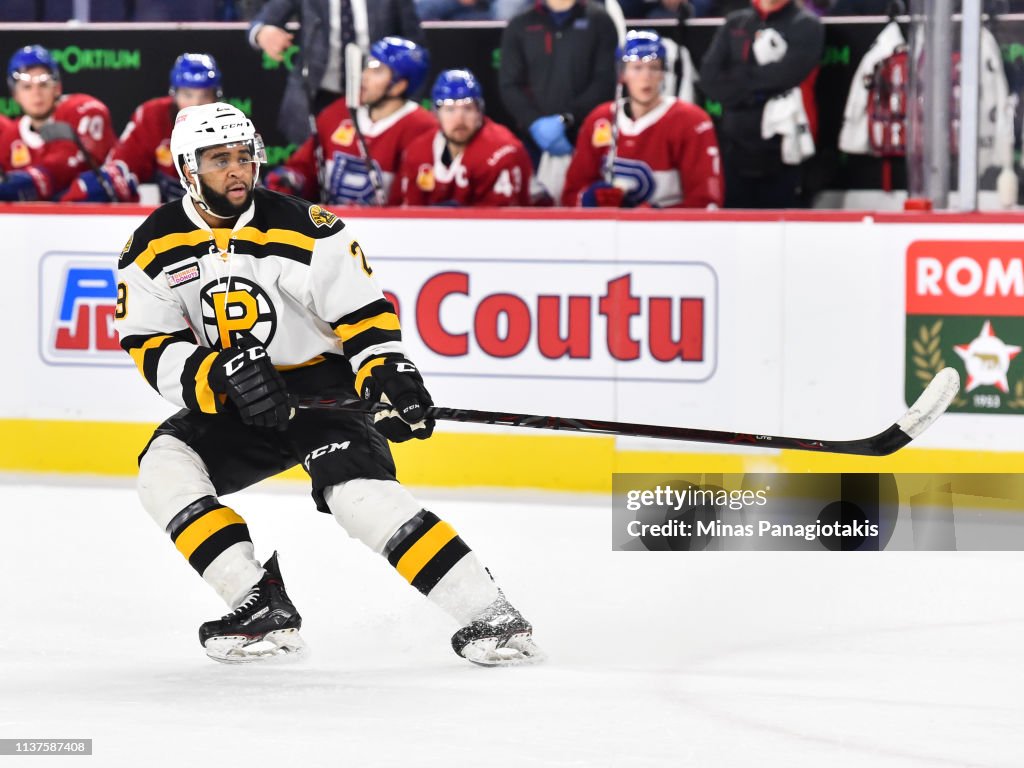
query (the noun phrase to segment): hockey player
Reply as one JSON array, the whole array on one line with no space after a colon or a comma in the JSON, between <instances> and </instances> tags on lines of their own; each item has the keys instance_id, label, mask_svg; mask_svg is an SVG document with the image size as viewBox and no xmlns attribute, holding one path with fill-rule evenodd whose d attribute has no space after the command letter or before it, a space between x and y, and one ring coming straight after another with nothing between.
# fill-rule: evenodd
<instances>
[{"instance_id":1,"label":"hockey player","mask_svg":"<svg viewBox=\"0 0 1024 768\"><path fill-rule=\"evenodd\" d=\"M0 129L0 168L5 175L0 183L0 200L53 200L61 194L89 161L82 153L86 151L93 162L101 164L115 141L107 106L86 94L62 94L59 68L48 50L38 45L24 46L13 54L7 67L7 81L12 96L24 114L20 119ZM76 138L46 141L38 131L51 122L69 124Z\"/></svg>"},{"instance_id":2,"label":"hockey player","mask_svg":"<svg viewBox=\"0 0 1024 768\"><path fill-rule=\"evenodd\" d=\"M724 194L718 145L711 118L700 107L662 94L665 60L665 48L659 36L649 31L630 31L617 53L621 80L629 95L617 106L611 102L600 105L586 118L580 131L574 156L568 170L562 201L565 206L656 207L704 208L722 205ZM605 181L609 152L614 158L612 184Z\"/></svg>"},{"instance_id":3,"label":"hockey player","mask_svg":"<svg viewBox=\"0 0 1024 768\"><path fill-rule=\"evenodd\" d=\"M482 90L475 76L468 70L445 70L438 75L431 94L436 108L439 128L435 133L420 136L407 150L401 172L402 202L407 205L486 206L529 206L530 160L524 147L511 131L485 117Z\"/></svg>"},{"instance_id":4,"label":"hockey player","mask_svg":"<svg viewBox=\"0 0 1024 768\"><path fill-rule=\"evenodd\" d=\"M214 57L200 53L184 53L177 58L171 69L169 95L149 100L137 107L107 161L97 173L91 170L83 172L61 199L65 202L137 202L138 198L138 183L156 183L163 202L179 199L183 193L170 152L170 137L175 118L179 111L189 106L213 103L222 97L221 74ZM108 191L114 191L116 199L112 200Z\"/></svg>"},{"instance_id":5,"label":"hockey player","mask_svg":"<svg viewBox=\"0 0 1024 768\"><path fill-rule=\"evenodd\" d=\"M360 101L357 117L366 145L367 152L383 184L382 197L390 206L400 203L398 186L393 183L406 148L419 135L436 130L437 123L433 115L407 97L419 89L429 70L429 57L425 49L406 39L388 36L371 45L369 60L362 73ZM317 117L315 135L306 140L284 165L268 174L265 183L269 189L318 201L342 205L366 205L375 203L375 192L369 170L357 142L350 111L342 97L326 107ZM318 188L322 171L323 189Z\"/></svg>"},{"instance_id":6,"label":"hockey player","mask_svg":"<svg viewBox=\"0 0 1024 768\"><path fill-rule=\"evenodd\" d=\"M121 343L151 387L183 409L159 426L140 458L138 485L143 506L202 577L233 611L200 627L199 638L211 659L239 663L303 650L300 616L284 589L276 553L262 565L256 560L248 526L218 498L300 463L310 475L316 508L333 515L348 532L388 559L403 577L462 625L451 640L457 654L486 665L538 660L530 624L510 605L472 551L449 525L429 512L398 482L387 441L429 438L434 426L425 409L433 403L418 371L405 355L397 316L377 285L362 249L347 226L325 208L255 186L265 153L251 122L233 106L219 103L188 108L177 115L170 148L187 195L154 211L134 233L120 256L115 320ZM394 406L372 417L339 411L291 410L288 392L339 398L357 395Z\"/></svg>"}]
</instances>

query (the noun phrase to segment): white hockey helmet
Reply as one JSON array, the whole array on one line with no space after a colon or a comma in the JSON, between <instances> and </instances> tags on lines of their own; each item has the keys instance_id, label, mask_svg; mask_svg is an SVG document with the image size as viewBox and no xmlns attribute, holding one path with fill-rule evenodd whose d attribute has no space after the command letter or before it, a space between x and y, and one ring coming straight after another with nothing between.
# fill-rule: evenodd
<instances>
[{"instance_id":1,"label":"white hockey helmet","mask_svg":"<svg viewBox=\"0 0 1024 768\"><path fill-rule=\"evenodd\" d=\"M178 113L171 135L170 149L180 183L192 199L207 208L198 184L189 183L185 176L184 166L190 170L193 178L197 178L199 156L203 149L216 146L248 145L255 163L254 186L259 174L260 163L266 162L266 155L262 139L255 129L252 122L237 108L227 103L217 102L208 104L187 107Z\"/></svg>"}]
</instances>

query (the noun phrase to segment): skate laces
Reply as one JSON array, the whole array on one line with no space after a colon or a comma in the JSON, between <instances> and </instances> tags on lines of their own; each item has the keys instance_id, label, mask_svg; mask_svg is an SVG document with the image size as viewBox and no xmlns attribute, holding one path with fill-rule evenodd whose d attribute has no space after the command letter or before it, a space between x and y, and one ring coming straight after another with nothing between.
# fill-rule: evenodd
<instances>
[{"instance_id":1,"label":"skate laces","mask_svg":"<svg viewBox=\"0 0 1024 768\"><path fill-rule=\"evenodd\" d=\"M244 612L253 606L260 599L260 591L258 585L249 592L238 607L222 618L231 618Z\"/></svg>"}]
</instances>

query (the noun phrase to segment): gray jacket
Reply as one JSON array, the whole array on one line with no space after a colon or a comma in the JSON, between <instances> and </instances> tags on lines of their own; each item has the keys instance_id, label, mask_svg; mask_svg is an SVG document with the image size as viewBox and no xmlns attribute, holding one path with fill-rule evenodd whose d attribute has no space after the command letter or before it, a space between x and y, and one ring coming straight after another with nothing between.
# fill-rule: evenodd
<instances>
[{"instance_id":1,"label":"gray jacket","mask_svg":"<svg viewBox=\"0 0 1024 768\"><path fill-rule=\"evenodd\" d=\"M294 59L280 107L278 126L288 141L298 144L310 135L309 122L310 103L326 70L329 45L329 0L268 0L253 20L249 32L249 43L255 48L255 33L261 25L283 27L293 16L298 16L301 26L298 36L300 51ZM425 41L413 0L350 0L365 5L369 39L371 43L389 35L402 36L424 46Z\"/></svg>"}]
</instances>

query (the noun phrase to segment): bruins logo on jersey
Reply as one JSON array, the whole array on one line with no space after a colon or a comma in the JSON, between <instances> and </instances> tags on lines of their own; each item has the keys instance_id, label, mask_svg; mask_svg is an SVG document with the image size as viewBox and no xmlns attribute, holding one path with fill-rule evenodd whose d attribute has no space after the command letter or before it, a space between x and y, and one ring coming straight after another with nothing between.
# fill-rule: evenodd
<instances>
[{"instance_id":1,"label":"bruins logo on jersey","mask_svg":"<svg viewBox=\"0 0 1024 768\"><path fill-rule=\"evenodd\" d=\"M600 119L596 121L592 135L592 145L595 147L607 147L611 145L612 141L612 129L610 121L606 119Z\"/></svg>"},{"instance_id":2,"label":"bruins logo on jersey","mask_svg":"<svg viewBox=\"0 0 1024 768\"><path fill-rule=\"evenodd\" d=\"M337 222L338 217L334 214L318 205L311 205L308 211L311 221L318 227L331 227Z\"/></svg>"},{"instance_id":3,"label":"bruins logo on jersey","mask_svg":"<svg viewBox=\"0 0 1024 768\"><path fill-rule=\"evenodd\" d=\"M432 166L428 165L421 165L418 171L416 179L417 188L425 192L432 192L435 188L435 178Z\"/></svg>"},{"instance_id":4,"label":"bruins logo on jersey","mask_svg":"<svg viewBox=\"0 0 1024 768\"><path fill-rule=\"evenodd\" d=\"M119 257L119 268L124 268L130 263L127 259L133 243L134 234L129 237L129 238L122 250Z\"/></svg>"},{"instance_id":5,"label":"bruins logo on jersey","mask_svg":"<svg viewBox=\"0 0 1024 768\"><path fill-rule=\"evenodd\" d=\"M225 348L237 344L239 334L246 333L251 334L265 346L269 345L276 331L277 321L276 311L267 293L260 286L245 278L233 277L230 282L230 292L224 277L204 285L200 290L203 325L207 340L211 346Z\"/></svg>"},{"instance_id":6,"label":"bruins logo on jersey","mask_svg":"<svg viewBox=\"0 0 1024 768\"><path fill-rule=\"evenodd\" d=\"M31 161L31 154L29 149L26 144L19 140L12 143L11 148L11 163L12 167L17 168L23 167L29 165Z\"/></svg>"},{"instance_id":7,"label":"bruins logo on jersey","mask_svg":"<svg viewBox=\"0 0 1024 768\"><path fill-rule=\"evenodd\" d=\"M351 146L355 135L355 130L351 120L345 119L335 130L331 137L332 141L342 146Z\"/></svg>"}]
</instances>

